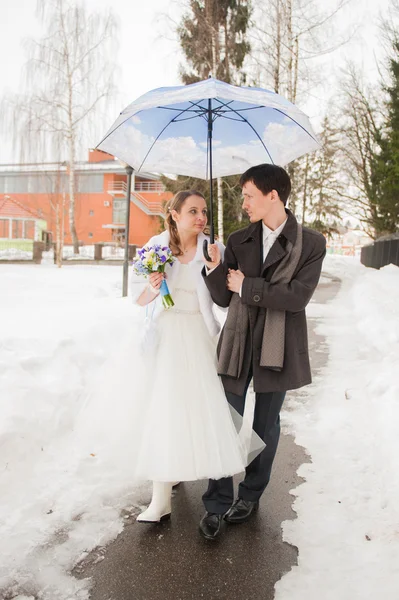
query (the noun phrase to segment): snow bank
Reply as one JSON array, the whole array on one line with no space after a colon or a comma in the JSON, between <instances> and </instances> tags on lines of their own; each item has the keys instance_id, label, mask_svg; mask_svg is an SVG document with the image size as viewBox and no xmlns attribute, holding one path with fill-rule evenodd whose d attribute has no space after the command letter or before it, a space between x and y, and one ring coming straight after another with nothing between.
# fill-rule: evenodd
<instances>
[{"instance_id":1,"label":"snow bank","mask_svg":"<svg viewBox=\"0 0 399 600\"><path fill-rule=\"evenodd\" d=\"M276 585L276 599L306 600L354 600L374 600L377 596L389 600L397 600L399 593L399 485L398 470L399 438L398 433L399 409L399 269L392 264L378 271L364 268L351 259L330 256L325 261L325 271L343 278L341 290L332 302L324 306L312 305L309 312L320 319L316 332L325 337L330 353L328 364L300 399L294 402L295 411L284 413L284 421L295 435L297 443L305 447L313 462L302 465L298 473L307 480L291 493L297 497L293 506L299 517L283 524L284 539L299 548L298 565Z\"/></svg>"},{"instance_id":2,"label":"snow bank","mask_svg":"<svg viewBox=\"0 0 399 600\"><path fill-rule=\"evenodd\" d=\"M106 544L123 529L122 508L133 509L142 490L132 490L129 480L116 481L112 472L93 468L96 457L78 448L68 448L69 436L84 398L83 392L97 376L105 359L113 352L135 310L127 299L120 298L122 269L117 267L75 266L59 270L52 266L3 265L1 269L2 293L0 297L0 529L0 596L13 597L18 594L50 600L63 600L88 597L88 581L78 581L67 572L93 548Z\"/></svg>"}]
</instances>

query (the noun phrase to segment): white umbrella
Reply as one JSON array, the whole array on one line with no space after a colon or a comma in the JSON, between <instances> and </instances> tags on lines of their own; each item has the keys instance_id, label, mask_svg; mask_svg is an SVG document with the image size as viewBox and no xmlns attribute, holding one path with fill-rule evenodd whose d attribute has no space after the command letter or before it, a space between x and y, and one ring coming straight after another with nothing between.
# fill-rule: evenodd
<instances>
[{"instance_id":1,"label":"white umbrella","mask_svg":"<svg viewBox=\"0 0 399 600\"><path fill-rule=\"evenodd\" d=\"M256 164L269 163L283 166L312 150L319 148L319 144L307 116L294 105L278 94L264 89L234 86L209 77L209 79L190 85L155 89L138 98L123 111L99 144L98 148L116 156L137 171L142 170L185 175L210 180L210 215L211 243L214 241L212 178L241 173Z\"/></svg>"}]
</instances>

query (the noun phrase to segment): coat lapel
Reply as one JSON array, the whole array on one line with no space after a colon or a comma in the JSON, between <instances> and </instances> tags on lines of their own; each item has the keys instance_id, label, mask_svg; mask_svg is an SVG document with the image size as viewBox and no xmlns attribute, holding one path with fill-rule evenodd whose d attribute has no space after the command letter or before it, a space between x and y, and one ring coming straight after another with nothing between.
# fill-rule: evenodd
<instances>
[{"instance_id":1,"label":"coat lapel","mask_svg":"<svg viewBox=\"0 0 399 600\"><path fill-rule=\"evenodd\" d=\"M261 269L262 253L262 229L261 220L247 228L247 231L242 240L233 248L238 261L238 267L247 277L258 277Z\"/></svg>"},{"instance_id":2,"label":"coat lapel","mask_svg":"<svg viewBox=\"0 0 399 600\"><path fill-rule=\"evenodd\" d=\"M286 255L286 251L279 239L276 239L274 243L270 249L264 262L261 268L261 275L263 276L265 270L279 261Z\"/></svg>"}]
</instances>

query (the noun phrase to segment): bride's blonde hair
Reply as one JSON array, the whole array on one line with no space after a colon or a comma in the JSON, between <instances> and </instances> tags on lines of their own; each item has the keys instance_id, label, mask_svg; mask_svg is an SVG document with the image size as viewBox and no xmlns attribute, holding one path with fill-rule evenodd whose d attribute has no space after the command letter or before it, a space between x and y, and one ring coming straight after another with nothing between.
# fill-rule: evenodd
<instances>
[{"instance_id":1,"label":"bride's blonde hair","mask_svg":"<svg viewBox=\"0 0 399 600\"><path fill-rule=\"evenodd\" d=\"M180 238L177 227L177 225L172 216L171 211L175 211L179 214L182 207L189 196L198 196L205 199L202 193L196 190L183 190L178 192L177 192L173 198L167 202L165 209L166 213L165 222L166 227L170 235L170 248L174 256L179 256L183 255Z\"/></svg>"}]
</instances>

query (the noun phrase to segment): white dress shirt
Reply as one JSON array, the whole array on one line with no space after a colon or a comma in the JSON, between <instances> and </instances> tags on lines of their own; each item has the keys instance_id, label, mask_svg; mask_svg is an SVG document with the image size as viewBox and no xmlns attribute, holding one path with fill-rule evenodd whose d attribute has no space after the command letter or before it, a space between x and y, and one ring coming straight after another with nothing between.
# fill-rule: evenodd
<instances>
[{"instance_id":1,"label":"white dress shirt","mask_svg":"<svg viewBox=\"0 0 399 600\"><path fill-rule=\"evenodd\" d=\"M276 229L274 231L272 230L262 222L263 242L263 250L262 265L267 257L267 256L275 241L282 231L287 221L287 217L284 222ZM239 293L241 298L242 284Z\"/></svg>"},{"instance_id":2,"label":"white dress shirt","mask_svg":"<svg viewBox=\"0 0 399 600\"><path fill-rule=\"evenodd\" d=\"M268 254L275 241L282 231L287 221L287 217L285 220L277 229L273 231L262 222L263 240L263 262L265 261Z\"/></svg>"}]
</instances>

